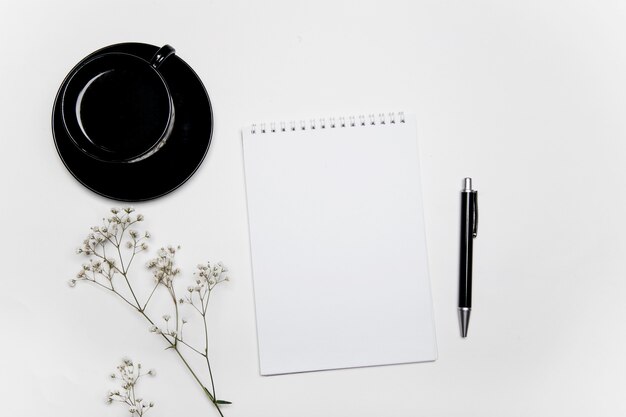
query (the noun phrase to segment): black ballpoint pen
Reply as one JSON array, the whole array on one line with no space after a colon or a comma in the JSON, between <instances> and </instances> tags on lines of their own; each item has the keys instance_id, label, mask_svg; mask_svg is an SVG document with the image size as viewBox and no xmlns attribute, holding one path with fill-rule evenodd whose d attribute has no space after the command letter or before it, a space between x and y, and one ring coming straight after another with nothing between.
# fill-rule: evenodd
<instances>
[{"instance_id":1,"label":"black ballpoint pen","mask_svg":"<svg viewBox=\"0 0 626 417\"><path fill-rule=\"evenodd\" d=\"M472 190L472 182L471 178L464 178L464 188L461 194L461 223L460 246L459 281L459 291L458 310L461 335L464 339L467 335L472 303L472 270L473 240L477 235L478 214L477 201L477 191Z\"/></svg>"}]
</instances>

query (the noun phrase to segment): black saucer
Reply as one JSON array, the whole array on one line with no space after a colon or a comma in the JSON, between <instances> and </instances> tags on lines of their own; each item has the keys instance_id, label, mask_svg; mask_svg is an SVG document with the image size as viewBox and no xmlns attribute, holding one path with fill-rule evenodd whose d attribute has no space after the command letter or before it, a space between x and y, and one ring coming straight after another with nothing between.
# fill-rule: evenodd
<instances>
[{"instance_id":1,"label":"black saucer","mask_svg":"<svg viewBox=\"0 0 626 417\"><path fill-rule=\"evenodd\" d=\"M105 162L91 157L78 149L68 135L63 124L61 108L61 94L68 79L64 80L55 99L52 118L53 134L57 150L66 167L78 181L91 190L101 195L112 199L124 201L144 201L162 196L176 189L192 176L202 162L210 145L212 135L213 119L211 104L207 93L197 74L178 55L169 57L158 69L167 83L173 99L176 115L173 129L169 138L160 150L147 158L133 163L117 162ZM153 45L138 43L123 43L102 48L82 60L76 67L94 55L106 52L119 52L133 54L149 61L159 48Z\"/></svg>"}]
</instances>

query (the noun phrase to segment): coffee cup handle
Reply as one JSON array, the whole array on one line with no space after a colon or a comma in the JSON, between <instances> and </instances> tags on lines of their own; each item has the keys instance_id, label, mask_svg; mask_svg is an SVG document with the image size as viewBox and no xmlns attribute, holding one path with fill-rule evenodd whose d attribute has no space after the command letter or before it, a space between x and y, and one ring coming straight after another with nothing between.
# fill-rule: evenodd
<instances>
[{"instance_id":1,"label":"coffee cup handle","mask_svg":"<svg viewBox=\"0 0 626 417\"><path fill-rule=\"evenodd\" d=\"M154 68L157 69L167 58L175 53L175 49L169 45L164 45L157 51L150 61L150 65Z\"/></svg>"}]
</instances>

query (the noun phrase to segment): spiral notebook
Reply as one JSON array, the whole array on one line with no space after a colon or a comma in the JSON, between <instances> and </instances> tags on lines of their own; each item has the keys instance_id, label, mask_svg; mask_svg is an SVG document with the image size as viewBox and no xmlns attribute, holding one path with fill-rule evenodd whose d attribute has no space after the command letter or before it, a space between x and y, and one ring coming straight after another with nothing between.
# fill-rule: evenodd
<instances>
[{"instance_id":1,"label":"spiral notebook","mask_svg":"<svg viewBox=\"0 0 626 417\"><path fill-rule=\"evenodd\" d=\"M263 375L428 361L436 360L437 354L425 239L415 118L399 113L258 124L243 129L244 160L260 366Z\"/></svg>"}]
</instances>

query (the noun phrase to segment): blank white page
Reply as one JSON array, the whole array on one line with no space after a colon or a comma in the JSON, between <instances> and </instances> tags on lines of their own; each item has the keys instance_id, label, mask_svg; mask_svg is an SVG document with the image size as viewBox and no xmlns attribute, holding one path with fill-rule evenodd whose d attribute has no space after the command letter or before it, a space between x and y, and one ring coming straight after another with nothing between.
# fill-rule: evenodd
<instances>
[{"instance_id":1,"label":"blank white page","mask_svg":"<svg viewBox=\"0 0 626 417\"><path fill-rule=\"evenodd\" d=\"M260 367L263 375L436 360L437 355L425 240L415 119L408 116L403 123L398 116L396 123L381 123L340 127L322 126L270 131L244 129L243 142Z\"/></svg>"}]
</instances>

